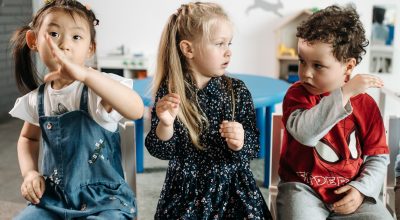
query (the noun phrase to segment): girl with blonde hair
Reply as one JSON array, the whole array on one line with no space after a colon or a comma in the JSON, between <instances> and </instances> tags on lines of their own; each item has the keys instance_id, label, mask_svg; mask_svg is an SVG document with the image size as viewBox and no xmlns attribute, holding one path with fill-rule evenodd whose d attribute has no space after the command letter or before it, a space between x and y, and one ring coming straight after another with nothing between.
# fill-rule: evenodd
<instances>
[{"instance_id":1,"label":"girl with blonde hair","mask_svg":"<svg viewBox=\"0 0 400 220\"><path fill-rule=\"evenodd\" d=\"M182 5L169 19L163 31L159 47L157 69L154 81L154 86L156 95L155 104L152 111L151 130L146 138L146 146L150 154L161 159L170 160L165 181L155 215L155 219L241 219L245 218L270 219L270 213L253 177L250 167L250 160L257 156L259 148L259 133L256 127L254 108L251 95L243 82L225 75L232 53L230 48L233 32L232 25L227 15L219 5L212 3L196 2Z\"/></svg>"}]
</instances>

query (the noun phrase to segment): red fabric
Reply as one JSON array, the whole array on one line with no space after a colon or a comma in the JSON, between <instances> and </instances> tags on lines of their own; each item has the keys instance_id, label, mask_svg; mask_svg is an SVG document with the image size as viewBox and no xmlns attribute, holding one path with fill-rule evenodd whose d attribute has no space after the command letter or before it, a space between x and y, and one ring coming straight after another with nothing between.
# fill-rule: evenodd
<instances>
[{"instance_id":1,"label":"red fabric","mask_svg":"<svg viewBox=\"0 0 400 220\"><path fill-rule=\"evenodd\" d=\"M374 100L368 94L361 94L351 99L351 104L354 112L344 119L338 122L320 141L330 148L339 159L334 162L329 162L320 155L315 147L304 146L297 141L285 130L280 162L279 174L282 180L286 182L301 182L306 184L313 188L321 197L324 202L329 204L338 201L342 196L335 195L333 191L338 188L353 180L358 176L363 160L363 156L367 155L388 154L389 150L386 141L385 129L383 123L379 110ZM298 109L309 109L318 104L323 97L330 94L316 95L310 94L299 82L290 87L283 101L283 121L285 125L291 113ZM350 139L350 134L355 133L355 141L351 141L357 150L357 154L354 159L349 151Z\"/></svg>"}]
</instances>

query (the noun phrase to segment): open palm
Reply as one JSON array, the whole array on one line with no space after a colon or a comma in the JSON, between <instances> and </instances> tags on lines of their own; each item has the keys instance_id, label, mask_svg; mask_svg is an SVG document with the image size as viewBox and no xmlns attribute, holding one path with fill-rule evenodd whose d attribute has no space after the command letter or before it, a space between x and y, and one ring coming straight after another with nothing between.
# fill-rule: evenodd
<instances>
[{"instance_id":1,"label":"open palm","mask_svg":"<svg viewBox=\"0 0 400 220\"><path fill-rule=\"evenodd\" d=\"M55 71L49 73L44 77L45 82L48 82L54 80L60 79L75 80L84 81L85 78L86 68L77 64L73 63L62 51L50 38L49 35L46 35L46 40L55 60L59 66L59 68Z\"/></svg>"}]
</instances>

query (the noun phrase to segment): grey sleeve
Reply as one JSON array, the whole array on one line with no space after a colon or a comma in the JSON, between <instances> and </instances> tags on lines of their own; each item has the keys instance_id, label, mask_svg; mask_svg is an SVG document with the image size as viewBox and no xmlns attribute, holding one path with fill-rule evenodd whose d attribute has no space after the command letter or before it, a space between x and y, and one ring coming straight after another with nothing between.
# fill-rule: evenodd
<instances>
[{"instance_id":1,"label":"grey sleeve","mask_svg":"<svg viewBox=\"0 0 400 220\"><path fill-rule=\"evenodd\" d=\"M321 99L320 103L316 105L312 108L307 110L301 109L296 110L291 113L287 121L286 127L288 132L299 142L304 145L309 146L315 146L322 137L326 135L333 126L338 122L352 113L352 107L349 101L343 109L342 102L342 92L340 87L329 95Z\"/></svg>"},{"instance_id":2,"label":"grey sleeve","mask_svg":"<svg viewBox=\"0 0 400 220\"><path fill-rule=\"evenodd\" d=\"M352 186L361 192L362 194L375 200L375 203L381 191L384 180L386 177L387 170L387 166L390 162L388 154L378 154L380 155L367 156L361 168L361 172L357 178L348 184Z\"/></svg>"}]
</instances>

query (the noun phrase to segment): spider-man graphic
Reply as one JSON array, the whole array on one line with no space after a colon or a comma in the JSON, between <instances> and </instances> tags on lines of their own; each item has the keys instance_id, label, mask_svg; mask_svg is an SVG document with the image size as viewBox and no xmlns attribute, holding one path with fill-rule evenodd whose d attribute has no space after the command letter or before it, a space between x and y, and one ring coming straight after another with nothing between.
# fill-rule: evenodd
<instances>
[{"instance_id":1,"label":"spider-man graphic","mask_svg":"<svg viewBox=\"0 0 400 220\"><path fill-rule=\"evenodd\" d=\"M323 138L314 147L314 152L313 152L315 164L312 174L306 171L304 172L298 171L297 173L306 183L314 188L323 195L327 194L327 200L329 196L336 202L342 195L339 197L333 193L333 190L351 181L358 173L362 163L360 142L358 137L359 133L354 122L353 116L351 114L350 116L341 121Z\"/></svg>"}]
</instances>

